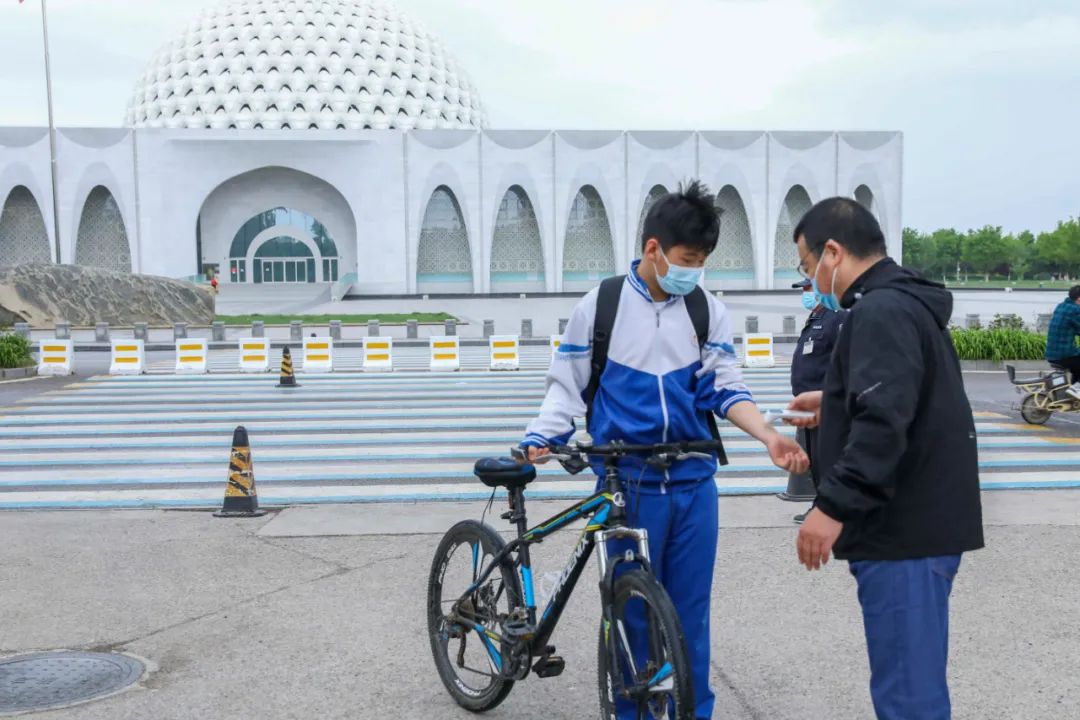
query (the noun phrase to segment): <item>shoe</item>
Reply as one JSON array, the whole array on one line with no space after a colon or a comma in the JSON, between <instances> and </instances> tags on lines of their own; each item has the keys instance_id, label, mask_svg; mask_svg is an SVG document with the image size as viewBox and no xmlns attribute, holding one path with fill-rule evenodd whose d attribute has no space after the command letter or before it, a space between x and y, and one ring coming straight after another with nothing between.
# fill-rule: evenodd
<instances>
[{"instance_id":1,"label":"shoe","mask_svg":"<svg viewBox=\"0 0 1080 720\"><path fill-rule=\"evenodd\" d=\"M1080 400L1080 383L1075 383L1066 390L1067 395L1075 399Z\"/></svg>"},{"instance_id":2,"label":"shoe","mask_svg":"<svg viewBox=\"0 0 1080 720\"><path fill-rule=\"evenodd\" d=\"M808 513L802 513L794 516L793 520L797 524L802 524L804 521Z\"/></svg>"}]
</instances>

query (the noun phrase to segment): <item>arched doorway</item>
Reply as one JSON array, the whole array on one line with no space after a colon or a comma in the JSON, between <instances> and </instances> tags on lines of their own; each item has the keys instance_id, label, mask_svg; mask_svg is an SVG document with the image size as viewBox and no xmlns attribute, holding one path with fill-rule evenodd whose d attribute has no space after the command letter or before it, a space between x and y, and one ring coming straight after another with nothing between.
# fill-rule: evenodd
<instances>
[{"instance_id":1,"label":"arched doorway","mask_svg":"<svg viewBox=\"0 0 1080 720\"><path fill-rule=\"evenodd\" d=\"M615 264L613 242L605 206L596 189L589 184L581 188L575 197L569 215L564 242L563 263L563 290L589 290L601 279L615 274Z\"/></svg>"},{"instance_id":2,"label":"arched doorway","mask_svg":"<svg viewBox=\"0 0 1080 720\"><path fill-rule=\"evenodd\" d=\"M529 291L543 291L545 287L545 267L540 232L534 208L523 188L515 184L509 188L502 199L496 219L492 243L490 270L492 291L522 292Z\"/></svg>"},{"instance_id":3,"label":"arched doorway","mask_svg":"<svg viewBox=\"0 0 1080 720\"><path fill-rule=\"evenodd\" d=\"M748 216L743 202L737 189L731 185L725 185L717 195L716 204L722 211L720 223L720 232L717 246L706 262L706 288L711 289L745 289L753 286L754 268L753 241Z\"/></svg>"},{"instance_id":4,"label":"arched doorway","mask_svg":"<svg viewBox=\"0 0 1080 720\"><path fill-rule=\"evenodd\" d=\"M811 199L803 186L795 185L789 189L781 208L775 234L773 275L778 287L780 283L798 278L797 267L800 261L798 249L793 240L792 234L797 224L812 207Z\"/></svg>"},{"instance_id":5,"label":"arched doorway","mask_svg":"<svg viewBox=\"0 0 1080 720\"><path fill-rule=\"evenodd\" d=\"M857 187L854 192L854 197L857 202L868 210L877 217L873 193L867 185L863 184Z\"/></svg>"},{"instance_id":6,"label":"arched doorway","mask_svg":"<svg viewBox=\"0 0 1080 720\"><path fill-rule=\"evenodd\" d=\"M0 266L6 266L27 263L51 263L52 259L46 227L38 204L31 191L26 186L13 187L0 210Z\"/></svg>"},{"instance_id":7,"label":"arched doorway","mask_svg":"<svg viewBox=\"0 0 1080 720\"><path fill-rule=\"evenodd\" d=\"M420 232L417 260L417 288L420 293L439 292L472 292L473 286L471 255L467 227L457 198L447 186L439 186L434 190L426 208Z\"/></svg>"},{"instance_id":8,"label":"arched doorway","mask_svg":"<svg viewBox=\"0 0 1080 720\"><path fill-rule=\"evenodd\" d=\"M652 207L658 200L669 192L662 184L657 184L651 188L642 206L636 233L634 239L634 255L637 259L641 257L643 243L644 221Z\"/></svg>"},{"instance_id":9,"label":"arched doorway","mask_svg":"<svg viewBox=\"0 0 1080 720\"><path fill-rule=\"evenodd\" d=\"M317 219L299 210L277 207L258 214L248 220L234 236L229 253L229 277L231 282L264 284L269 283L302 283L335 282L339 279L340 257L337 246L324 225Z\"/></svg>"},{"instance_id":10,"label":"arched doorway","mask_svg":"<svg viewBox=\"0 0 1080 720\"><path fill-rule=\"evenodd\" d=\"M76 238L75 264L122 272L131 272L132 268L130 248L126 231L120 210L111 192L103 186L95 186L85 201Z\"/></svg>"}]
</instances>

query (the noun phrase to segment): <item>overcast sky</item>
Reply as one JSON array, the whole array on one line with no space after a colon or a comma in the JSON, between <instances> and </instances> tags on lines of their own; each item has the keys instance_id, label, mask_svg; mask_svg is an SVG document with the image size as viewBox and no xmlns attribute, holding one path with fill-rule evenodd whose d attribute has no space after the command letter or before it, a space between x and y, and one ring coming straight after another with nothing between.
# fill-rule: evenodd
<instances>
[{"instance_id":1,"label":"overcast sky","mask_svg":"<svg viewBox=\"0 0 1080 720\"><path fill-rule=\"evenodd\" d=\"M729 129L894 129L905 132L904 223L922 229L999 224L1010 230L1045 230L1080 210L1080 0L469 0L397 0L400 7L441 37L478 85L492 128ZM57 124L69 126L120 126L134 82L154 50L177 34L203 4L197 0L49 0ZM0 0L0 125L46 124L38 0Z\"/></svg>"}]
</instances>

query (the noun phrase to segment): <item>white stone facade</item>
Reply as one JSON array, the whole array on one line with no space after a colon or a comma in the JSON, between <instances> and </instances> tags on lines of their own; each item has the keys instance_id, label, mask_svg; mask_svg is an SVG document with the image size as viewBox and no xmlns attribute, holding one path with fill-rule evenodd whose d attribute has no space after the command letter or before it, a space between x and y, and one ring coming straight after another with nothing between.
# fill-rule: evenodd
<instances>
[{"instance_id":1,"label":"white stone facade","mask_svg":"<svg viewBox=\"0 0 1080 720\"><path fill-rule=\"evenodd\" d=\"M765 289L790 287L795 265L787 229L805 205L836 194L867 201L885 229L891 255L900 256L902 136L894 132L679 132L440 130L243 130L128 128L58 130L60 260L128 263L135 272L187 278L216 266L224 282L303 282L351 281L353 294L581 292L608 272L622 272L638 251L641 214L647 202L686 179L700 176L726 206L717 255L709 261L709 289ZM0 265L55 256L47 131L42 128L0 128ZM117 242L127 243L128 255L116 252ZM87 207L108 217L87 218Z\"/></svg>"}]
</instances>

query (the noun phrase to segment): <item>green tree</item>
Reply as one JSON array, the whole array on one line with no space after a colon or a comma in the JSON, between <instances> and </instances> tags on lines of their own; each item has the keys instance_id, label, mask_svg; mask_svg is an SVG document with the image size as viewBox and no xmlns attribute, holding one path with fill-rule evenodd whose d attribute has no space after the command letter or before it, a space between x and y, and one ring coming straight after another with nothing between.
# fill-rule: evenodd
<instances>
[{"instance_id":1,"label":"green tree","mask_svg":"<svg viewBox=\"0 0 1080 720\"><path fill-rule=\"evenodd\" d=\"M1035 246L1035 256L1046 271L1052 274L1070 279L1080 273L1080 223L1074 217L1068 220L1060 222L1055 230L1039 234Z\"/></svg>"},{"instance_id":2,"label":"green tree","mask_svg":"<svg viewBox=\"0 0 1080 720\"><path fill-rule=\"evenodd\" d=\"M927 275L935 274L935 253L932 238L912 228L904 228L902 234L903 250L902 261L903 265Z\"/></svg>"},{"instance_id":3,"label":"green tree","mask_svg":"<svg viewBox=\"0 0 1080 720\"><path fill-rule=\"evenodd\" d=\"M1009 259L1008 254L1010 249L1002 234L1002 227L988 225L978 230L969 230L963 240L961 258L963 263L975 272L984 275L984 280L989 281L991 273L1004 265L1008 264Z\"/></svg>"},{"instance_id":4,"label":"green tree","mask_svg":"<svg viewBox=\"0 0 1080 720\"><path fill-rule=\"evenodd\" d=\"M935 252L934 275L940 274L944 279L951 273L955 272L957 281L959 280L963 243L963 236L956 229L943 229L935 230L930 236Z\"/></svg>"},{"instance_id":5,"label":"green tree","mask_svg":"<svg viewBox=\"0 0 1080 720\"><path fill-rule=\"evenodd\" d=\"M1008 235L1004 238L1008 247L1008 260L1010 280L1014 274L1019 280L1023 280L1032 268L1034 261L1034 253L1035 237L1031 232L1025 230L1016 235Z\"/></svg>"}]
</instances>

